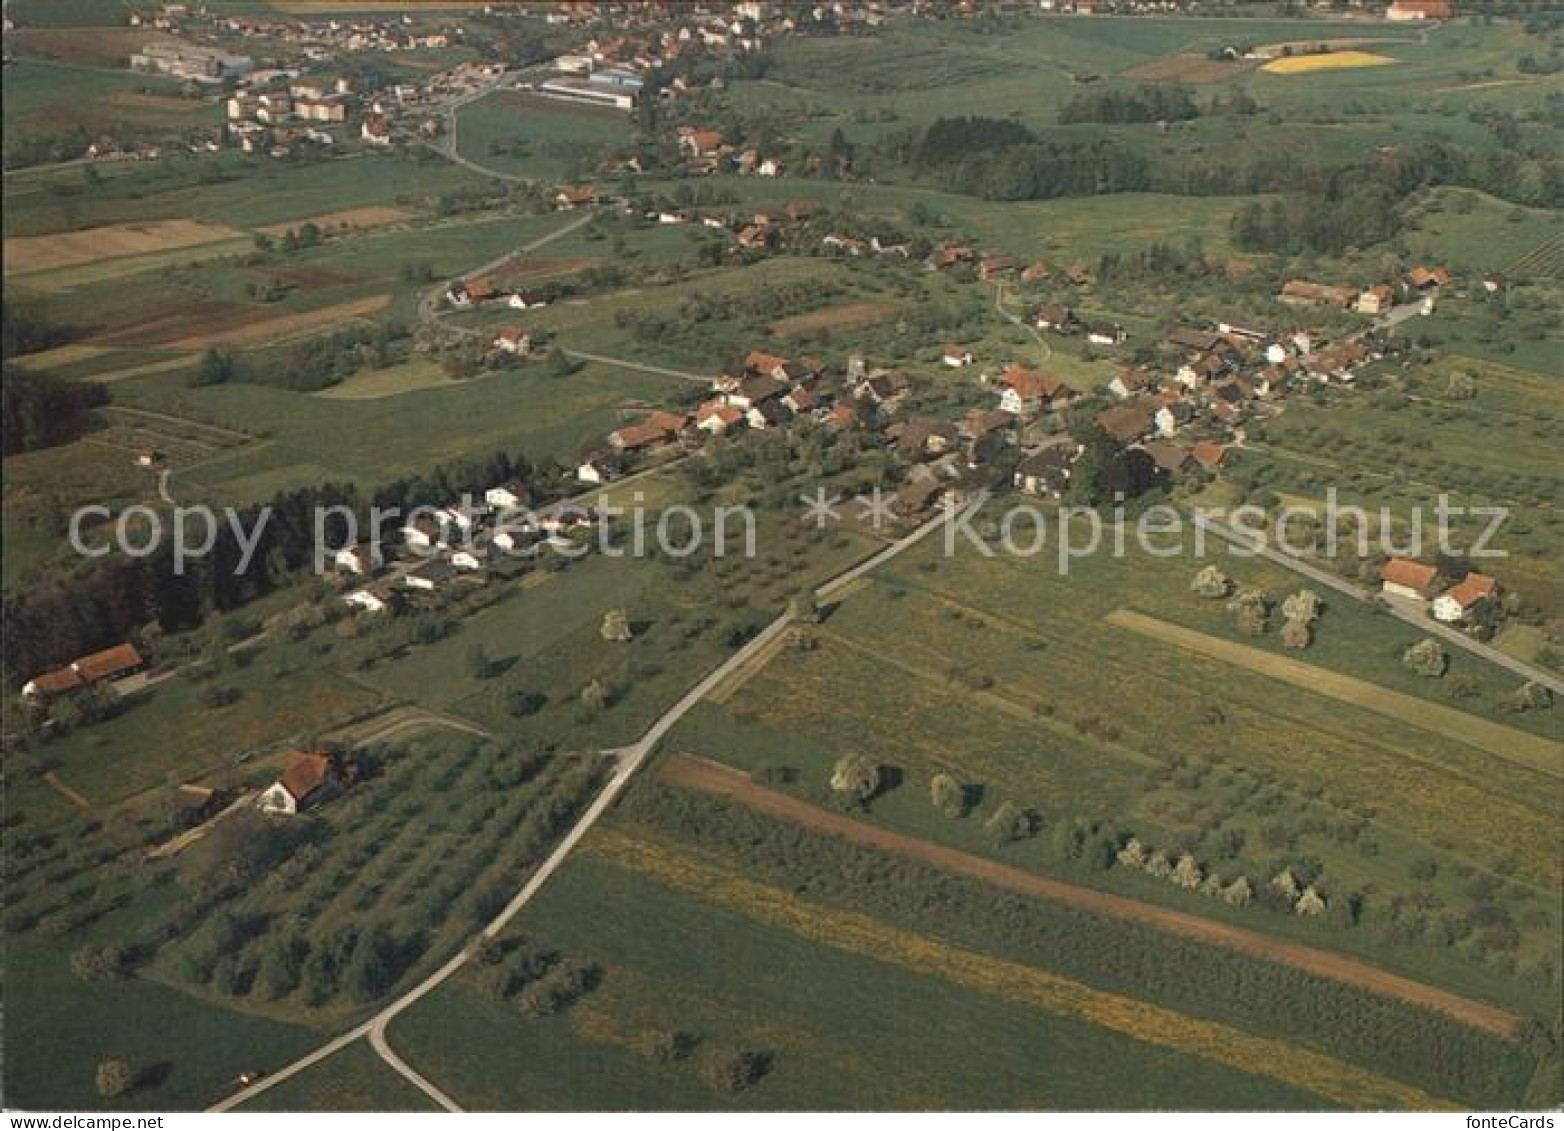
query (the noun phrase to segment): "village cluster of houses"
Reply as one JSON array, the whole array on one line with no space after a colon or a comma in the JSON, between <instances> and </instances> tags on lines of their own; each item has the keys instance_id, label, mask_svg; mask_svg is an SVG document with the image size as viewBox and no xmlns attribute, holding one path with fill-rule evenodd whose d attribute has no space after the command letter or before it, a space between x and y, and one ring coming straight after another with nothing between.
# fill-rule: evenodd
<instances>
[{"instance_id":1,"label":"village cluster of houses","mask_svg":"<svg viewBox=\"0 0 1564 1131\"><path fill-rule=\"evenodd\" d=\"M397 589L411 595L434 593L462 581L482 582L490 569L506 561L533 558L548 550L563 551L577 557L586 547L571 534L593 527L597 516L590 508L571 505L550 506L537 514L521 513L530 504L531 492L525 483L512 481L487 488L481 504L453 503L414 515L399 531L401 542L394 558L389 559L378 544L362 543L337 550L332 561L339 572L365 583L352 588L341 598L351 609L379 613L389 609Z\"/></svg>"},{"instance_id":2,"label":"village cluster of houses","mask_svg":"<svg viewBox=\"0 0 1564 1131\"><path fill-rule=\"evenodd\" d=\"M1498 585L1493 577L1474 571L1468 572L1453 584L1444 587L1440 569L1436 566L1401 557L1392 557L1380 570L1382 593L1406 601L1417 602L1439 621L1452 624L1467 623L1481 603L1497 601Z\"/></svg>"},{"instance_id":3,"label":"village cluster of houses","mask_svg":"<svg viewBox=\"0 0 1564 1131\"><path fill-rule=\"evenodd\" d=\"M459 21L432 27L427 20L404 14L367 12L350 18L339 17L316 20L301 18L279 18L214 11L201 4L169 3L152 10L132 10L128 15L129 26L150 28L164 33L247 39L263 42L268 55L282 50L310 60L323 61L356 52L397 52L446 48L462 42L466 33Z\"/></svg>"}]
</instances>

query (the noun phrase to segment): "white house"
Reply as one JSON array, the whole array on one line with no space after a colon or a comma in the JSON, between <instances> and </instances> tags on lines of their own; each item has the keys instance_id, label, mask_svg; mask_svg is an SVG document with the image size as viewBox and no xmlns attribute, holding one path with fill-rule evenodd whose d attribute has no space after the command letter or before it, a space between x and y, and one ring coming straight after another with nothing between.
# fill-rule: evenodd
<instances>
[{"instance_id":1,"label":"white house","mask_svg":"<svg viewBox=\"0 0 1564 1131\"><path fill-rule=\"evenodd\" d=\"M435 519L426 515L422 515L403 526L400 531L402 538L407 545L416 549L427 550L435 548L443 548L447 545L444 526Z\"/></svg>"},{"instance_id":2,"label":"white house","mask_svg":"<svg viewBox=\"0 0 1564 1131\"><path fill-rule=\"evenodd\" d=\"M339 569L361 575L370 573L381 564L378 553L375 548L367 544L361 544L356 546L339 549L334 556L334 563Z\"/></svg>"},{"instance_id":3,"label":"white house","mask_svg":"<svg viewBox=\"0 0 1564 1131\"><path fill-rule=\"evenodd\" d=\"M1448 623L1458 623L1466 619L1472 610L1480 601L1493 597L1497 590L1497 581L1489 576L1472 571L1460 582L1434 600L1431 607L1432 614L1437 620Z\"/></svg>"},{"instance_id":4,"label":"white house","mask_svg":"<svg viewBox=\"0 0 1564 1131\"><path fill-rule=\"evenodd\" d=\"M275 815L292 815L311 804L318 802L341 784L330 756L326 753L295 751L289 755L282 776L262 793L255 804L264 813Z\"/></svg>"},{"instance_id":5,"label":"white house","mask_svg":"<svg viewBox=\"0 0 1564 1131\"><path fill-rule=\"evenodd\" d=\"M970 351L954 346L945 346L942 355L942 364L952 368L960 368L973 364L974 356Z\"/></svg>"},{"instance_id":6,"label":"white house","mask_svg":"<svg viewBox=\"0 0 1564 1131\"><path fill-rule=\"evenodd\" d=\"M526 505L528 494L525 485L515 479L488 489L485 493L485 501L488 505L497 509L515 509Z\"/></svg>"},{"instance_id":7,"label":"white house","mask_svg":"<svg viewBox=\"0 0 1564 1131\"><path fill-rule=\"evenodd\" d=\"M367 587L344 594L343 601L350 606L359 610L371 612L384 612L387 606L382 596Z\"/></svg>"},{"instance_id":8,"label":"white house","mask_svg":"<svg viewBox=\"0 0 1564 1131\"><path fill-rule=\"evenodd\" d=\"M579 482L599 485L611 481L615 476L611 465L600 459L588 459L580 464L577 469L576 477Z\"/></svg>"},{"instance_id":9,"label":"white house","mask_svg":"<svg viewBox=\"0 0 1564 1131\"><path fill-rule=\"evenodd\" d=\"M463 548L453 552L450 559L452 565L458 569L469 571L474 571L482 569L486 563L476 550Z\"/></svg>"},{"instance_id":10,"label":"white house","mask_svg":"<svg viewBox=\"0 0 1564 1131\"><path fill-rule=\"evenodd\" d=\"M530 333L523 329L517 328L505 328L498 333L492 343L494 348L502 352L518 355L524 355L530 352L532 344Z\"/></svg>"}]
</instances>

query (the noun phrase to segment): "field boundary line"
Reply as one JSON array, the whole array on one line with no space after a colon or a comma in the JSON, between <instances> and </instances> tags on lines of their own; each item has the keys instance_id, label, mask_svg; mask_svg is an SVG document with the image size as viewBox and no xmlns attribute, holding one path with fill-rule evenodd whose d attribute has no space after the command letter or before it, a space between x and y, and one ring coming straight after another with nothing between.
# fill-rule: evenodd
<instances>
[{"instance_id":1,"label":"field boundary line","mask_svg":"<svg viewBox=\"0 0 1564 1131\"><path fill-rule=\"evenodd\" d=\"M1199 942L1260 958L1448 1015L1472 1027L1512 1040L1521 1018L1510 1011L1397 975L1365 961L1201 916L1058 880L839 814L754 782L745 774L729 766L680 753L665 760L659 768L658 781L728 799L761 814L810 828L868 847L920 860L937 868L1016 891L1188 937Z\"/></svg>"},{"instance_id":2,"label":"field boundary line","mask_svg":"<svg viewBox=\"0 0 1564 1131\"><path fill-rule=\"evenodd\" d=\"M1210 658L1250 670L1307 691L1377 713L1414 727L1465 743L1494 756L1555 778L1564 778L1564 746L1550 740L1326 668L1229 641L1127 609L1117 609L1103 618L1109 624Z\"/></svg>"}]
</instances>

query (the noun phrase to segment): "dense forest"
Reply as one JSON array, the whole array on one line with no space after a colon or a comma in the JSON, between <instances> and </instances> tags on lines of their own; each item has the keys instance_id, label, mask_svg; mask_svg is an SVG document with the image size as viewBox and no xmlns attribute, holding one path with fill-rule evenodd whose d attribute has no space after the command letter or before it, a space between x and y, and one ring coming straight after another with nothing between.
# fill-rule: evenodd
<instances>
[{"instance_id":1,"label":"dense forest","mask_svg":"<svg viewBox=\"0 0 1564 1131\"><path fill-rule=\"evenodd\" d=\"M3 454L7 456L66 443L78 437L92 426L92 410L108 402L105 386L96 383L67 381L44 374L30 373L7 365L0 376L0 424L3 428Z\"/></svg>"},{"instance_id":2,"label":"dense forest","mask_svg":"<svg viewBox=\"0 0 1564 1131\"><path fill-rule=\"evenodd\" d=\"M1059 111L1060 124L1089 123L1123 124L1189 120L1199 116L1200 110L1185 88L1169 84L1147 85L1130 92L1108 89L1080 92Z\"/></svg>"}]
</instances>

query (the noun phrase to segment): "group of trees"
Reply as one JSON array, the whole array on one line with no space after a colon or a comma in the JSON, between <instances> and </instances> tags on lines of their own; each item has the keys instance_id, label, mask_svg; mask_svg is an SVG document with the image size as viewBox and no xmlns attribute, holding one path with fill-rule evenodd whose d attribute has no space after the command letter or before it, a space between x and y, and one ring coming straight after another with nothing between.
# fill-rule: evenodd
<instances>
[{"instance_id":1,"label":"group of trees","mask_svg":"<svg viewBox=\"0 0 1564 1131\"><path fill-rule=\"evenodd\" d=\"M1061 124L1089 123L1126 124L1189 120L1199 116L1200 110L1186 88L1175 84L1143 84L1131 93L1110 88L1080 91L1059 112L1058 119Z\"/></svg>"},{"instance_id":2,"label":"group of trees","mask_svg":"<svg viewBox=\"0 0 1564 1131\"><path fill-rule=\"evenodd\" d=\"M96 382L64 380L44 373L32 373L7 365L0 374L0 432L4 432L0 453L6 456L53 446L74 440L93 427L93 410L109 402L106 387Z\"/></svg>"}]
</instances>

